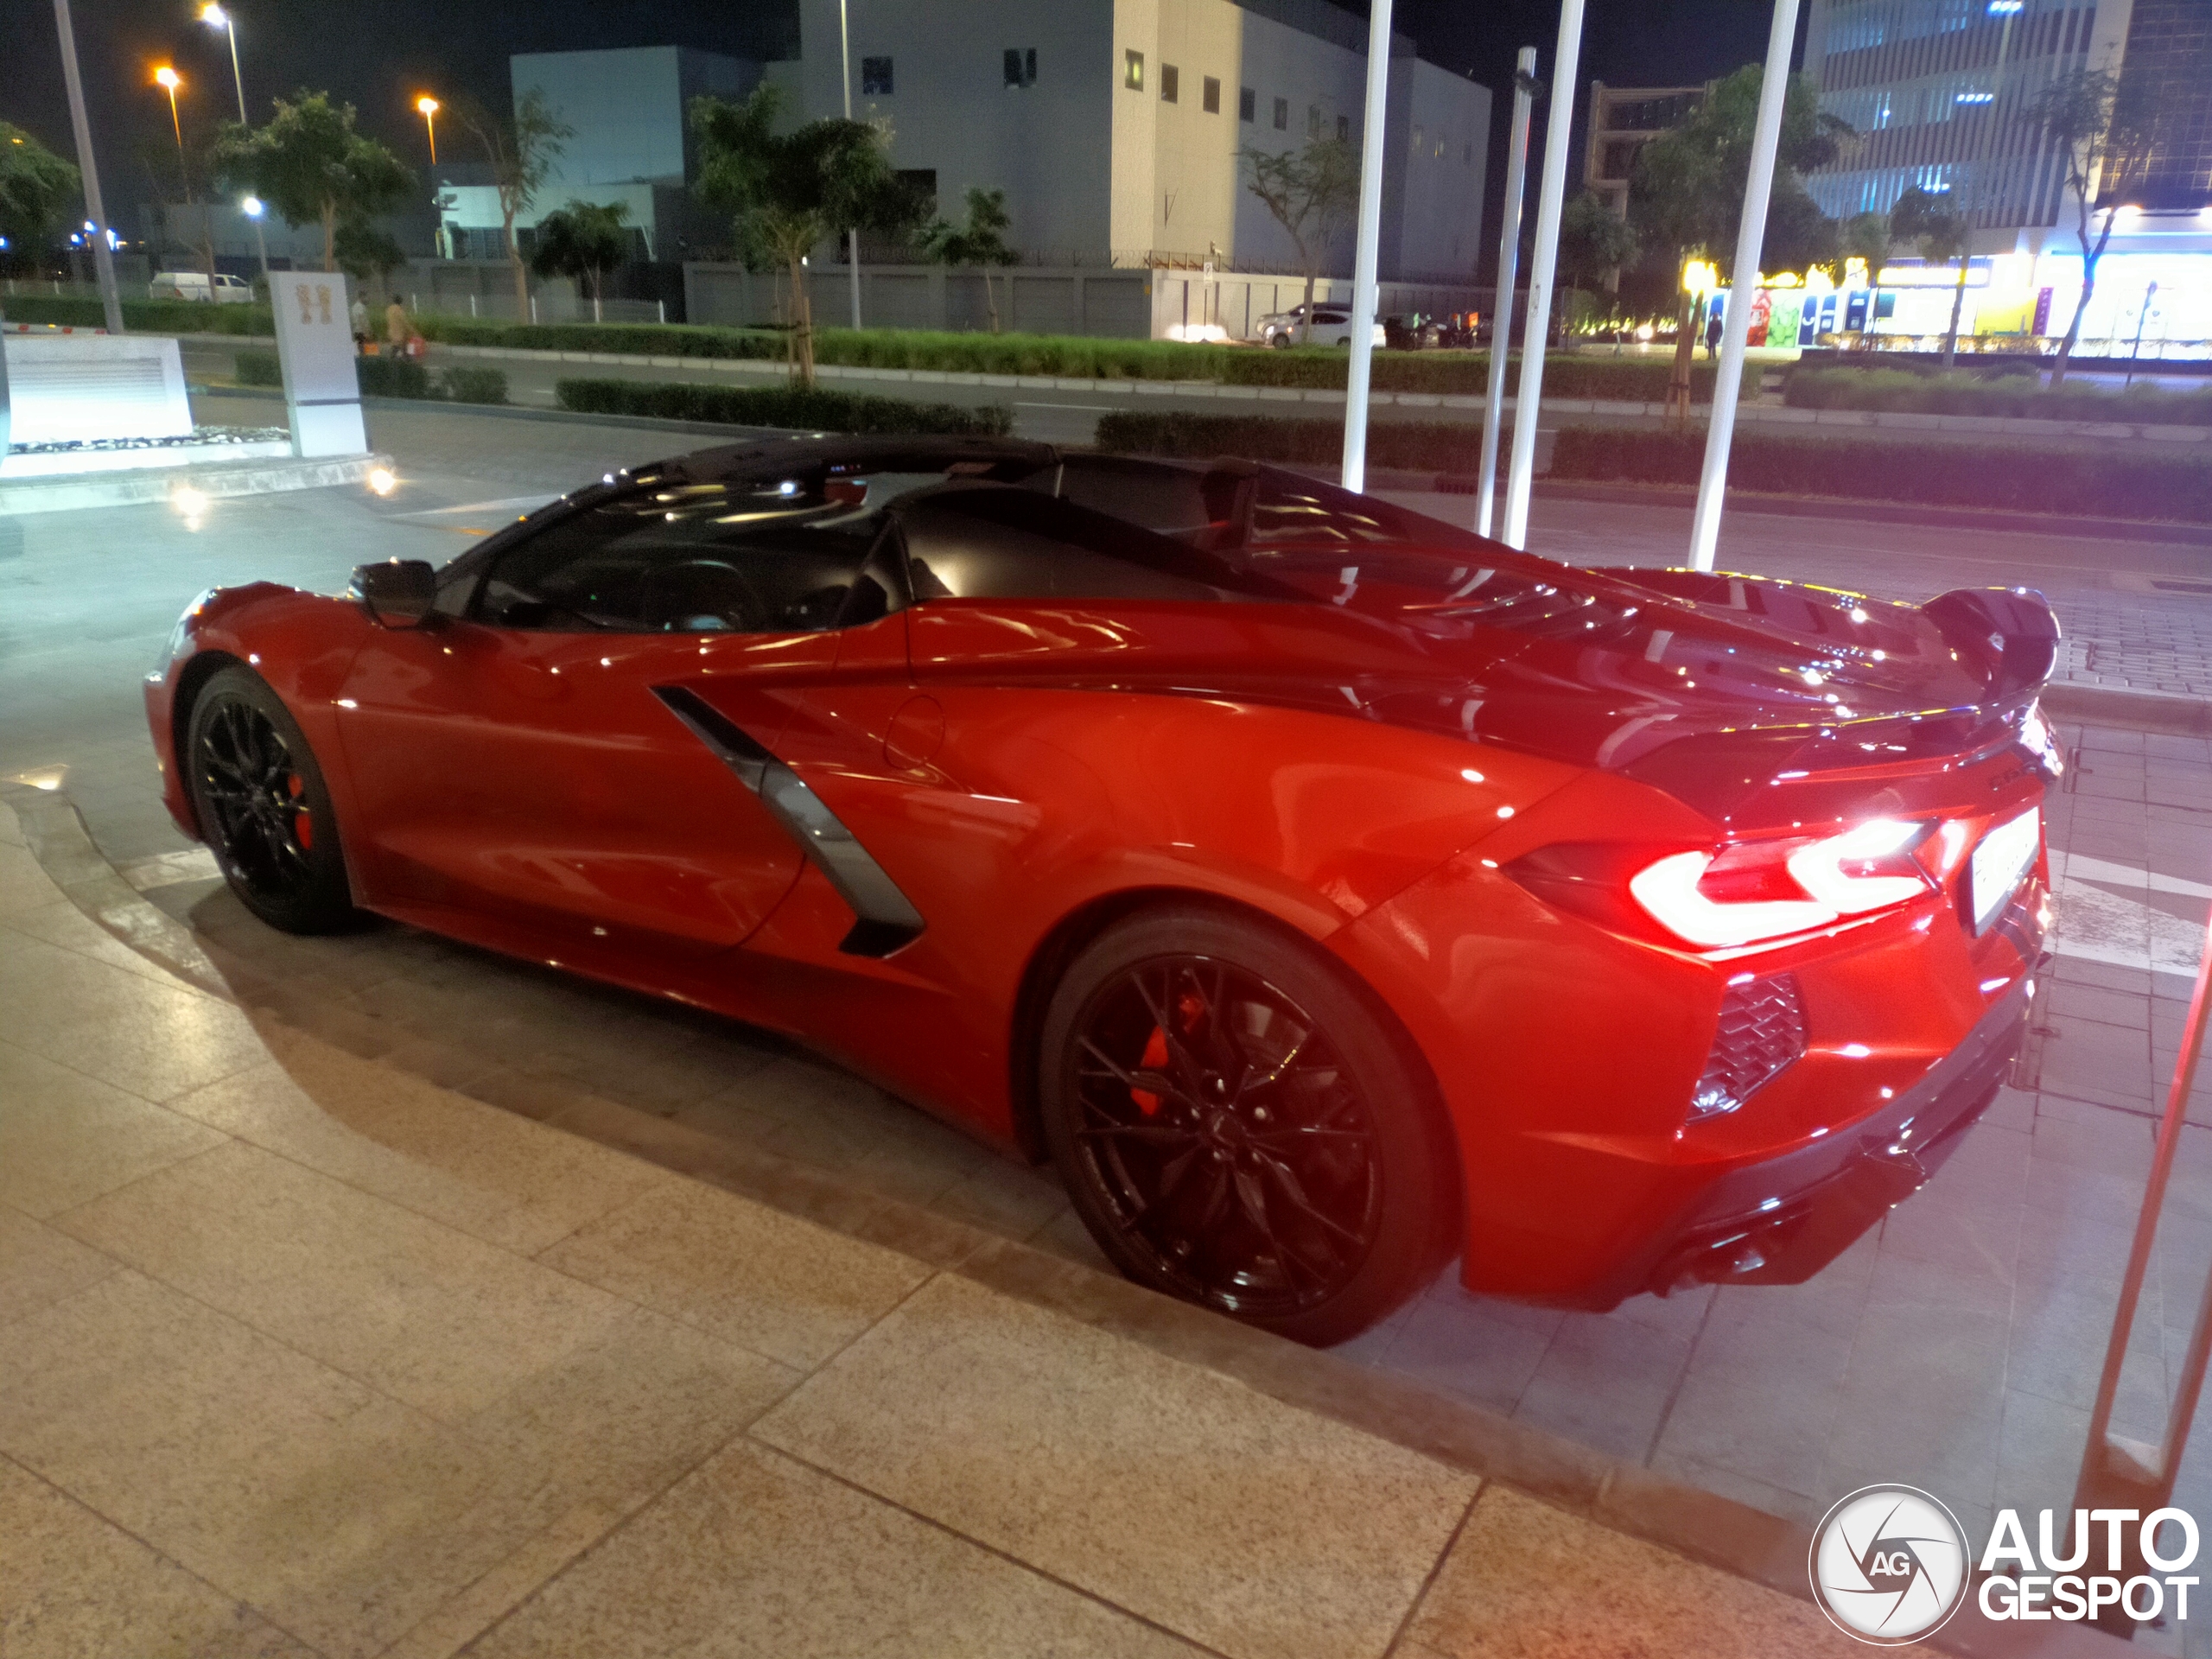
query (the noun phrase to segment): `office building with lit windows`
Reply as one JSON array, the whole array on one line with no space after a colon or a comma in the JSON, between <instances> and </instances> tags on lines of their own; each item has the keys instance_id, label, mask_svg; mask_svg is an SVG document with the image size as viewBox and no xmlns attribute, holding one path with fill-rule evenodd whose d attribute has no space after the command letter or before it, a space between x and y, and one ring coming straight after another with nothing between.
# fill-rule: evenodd
<instances>
[{"instance_id":1,"label":"office building with lit windows","mask_svg":"<svg viewBox=\"0 0 2212 1659\"><path fill-rule=\"evenodd\" d=\"M1245 185L1242 151L1290 149L1316 136L1362 137L1368 23L1323 0L852 0L848 7L856 118L888 122L895 165L921 177L955 218L969 188L1005 190L1013 243L1034 259L1093 264L1156 263L1245 270L1294 270L1296 249ZM1380 265L1384 279L1468 283L1478 257L1491 98L1487 88L1420 58L1412 40L1394 38L1387 127ZM800 84L808 116L842 113L839 0L802 0ZM1332 246L1326 270L1348 276L1353 251L1348 226Z\"/></svg>"},{"instance_id":2,"label":"office building with lit windows","mask_svg":"<svg viewBox=\"0 0 2212 1659\"><path fill-rule=\"evenodd\" d=\"M1837 161L1807 179L1814 200L1832 217L1888 211L1914 185L1952 201L1972 229L1966 330L1986 337L2064 334L2081 287L2080 203L2068 187L2065 158L2048 143L2032 111L2053 82L2085 70L2119 74L2125 95L2152 111L2154 137L2148 170L2122 186L2093 185L2093 237L2108 205L2117 214L2078 350L2127 352L2140 337L2147 353L2212 354L2212 3L2190 0L1812 0L1804 67L1821 88L1822 107L1853 130ZM1900 246L1867 314L1870 329L1912 335L1936 334L1947 324L1956 266L1932 270Z\"/></svg>"}]
</instances>

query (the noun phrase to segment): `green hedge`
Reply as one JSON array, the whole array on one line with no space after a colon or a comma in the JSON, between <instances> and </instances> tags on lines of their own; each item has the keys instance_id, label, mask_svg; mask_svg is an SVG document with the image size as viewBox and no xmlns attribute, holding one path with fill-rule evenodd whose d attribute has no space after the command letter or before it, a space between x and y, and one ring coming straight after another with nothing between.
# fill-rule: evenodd
<instances>
[{"instance_id":1,"label":"green hedge","mask_svg":"<svg viewBox=\"0 0 2212 1659\"><path fill-rule=\"evenodd\" d=\"M2139 451L2069 449L2025 445L1779 435L1738 432L1732 447L1729 481L1732 488L1758 493L2015 511L2059 515L2212 524L2212 465L2201 459ZM1615 480L1694 486L1700 478L1706 442L1703 429L1659 429L1567 427L1556 434L1548 476L1554 480Z\"/></svg>"},{"instance_id":2,"label":"green hedge","mask_svg":"<svg viewBox=\"0 0 2212 1659\"><path fill-rule=\"evenodd\" d=\"M280 386L282 383L280 361L276 352L242 347L235 353L233 378L239 385Z\"/></svg>"},{"instance_id":3,"label":"green hedge","mask_svg":"<svg viewBox=\"0 0 2212 1659\"><path fill-rule=\"evenodd\" d=\"M1255 460L1332 466L1342 458L1342 420L1132 411L1109 411L1098 421L1094 442L1109 452L1205 458L1227 454ZM1465 423L1371 423L1368 430L1367 461L1377 468L1457 474L1472 473L1479 459L1479 428Z\"/></svg>"},{"instance_id":4,"label":"green hedge","mask_svg":"<svg viewBox=\"0 0 2212 1659\"><path fill-rule=\"evenodd\" d=\"M1792 407L1913 412L2069 421L2212 426L2212 391L2173 392L2150 383L2113 391L2093 384L2070 383L2054 389L2044 386L2035 371L2024 371L1993 378L1968 371L1931 374L1897 369L1801 368L1789 376L1785 399Z\"/></svg>"},{"instance_id":5,"label":"green hedge","mask_svg":"<svg viewBox=\"0 0 2212 1659\"><path fill-rule=\"evenodd\" d=\"M125 328L134 331L166 334L213 334L270 336L274 333L270 310L266 303L218 304L173 300L125 299L121 302ZM98 298L28 295L0 296L0 311L10 321L96 329L105 327L105 309Z\"/></svg>"},{"instance_id":6,"label":"green hedge","mask_svg":"<svg viewBox=\"0 0 2212 1659\"><path fill-rule=\"evenodd\" d=\"M1654 403L1663 402L1672 363L1662 358L1553 353L1545 359L1544 393L1548 397ZM1371 385L1378 391L1481 397L1487 390L1490 354L1452 352L1376 353L1372 359ZM1300 348L1285 351L1232 350L1227 353L1220 378L1227 384L1342 390L1347 385L1347 354L1340 349ZM1701 360L1692 365L1692 401L1709 404L1717 372L1713 365ZM1744 396L1758 397L1763 365L1750 362L1744 370ZM1509 359L1508 395L1517 387L1520 357Z\"/></svg>"},{"instance_id":7,"label":"green hedge","mask_svg":"<svg viewBox=\"0 0 2212 1659\"><path fill-rule=\"evenodd\" d=\"M563 379L556 384L556 397L561 408L577 412L617 414L735 425L874 434L931 434L1002 435L1012 430L1013 411L1004 405L971 408L788 386L748 388L606 379Z\"/></svg>"}]
</instances>

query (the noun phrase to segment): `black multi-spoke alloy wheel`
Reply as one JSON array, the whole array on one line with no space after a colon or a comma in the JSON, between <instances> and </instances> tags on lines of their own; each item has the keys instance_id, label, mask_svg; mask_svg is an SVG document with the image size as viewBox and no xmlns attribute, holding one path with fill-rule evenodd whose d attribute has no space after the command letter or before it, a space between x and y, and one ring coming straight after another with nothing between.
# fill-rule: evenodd
<instances>
[{"instance_id":1,"label":"black multi-spoke alloy wheel","mask_svg":"<svg viewBox=\"0 0 2212 1659\"><path fill-rule=\"evenodd\" d=\"M1135 1281L1312 1344L1344 1341L1390 1312L1435 1270L1446 1243L1452 1165L1430 1087L1376 1010L1310 946L1227 912L1179 906L1141 912L1108 929L1069 966L1046 1018L1039 1082L1046 1139L1084 1222L1114 1263Z\"/></svg>"},{"instance_id":2,"label":"black multi-spoke alloy wheel","mask_svg":"<svg viewBox=\"0 0 2212 1659\"><path fill-rule=\"evenodd\" d=\"M323 933L347 925L354 916L334 813L321 772L303 734L271 689L248 669L225 667L207 681L191 707L182 762L200 830L232 890L255 915L283 931Z\"/></svg>"}]
</instances>

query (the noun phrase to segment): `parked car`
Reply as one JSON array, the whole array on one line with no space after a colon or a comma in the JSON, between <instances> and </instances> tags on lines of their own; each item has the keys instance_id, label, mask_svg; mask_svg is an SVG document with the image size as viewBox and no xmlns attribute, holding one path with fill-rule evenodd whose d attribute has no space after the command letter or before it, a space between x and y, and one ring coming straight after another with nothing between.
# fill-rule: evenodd
<instances>
[{"instance_id":1,"label":"parked car","mask_svg":"<svg viewBox=\"0 0 2212 1659\"><path fill-rule=\"evenodd\" d=\"M1052 1162L1105 1255L1138 1281L1309 1343L1341 1341L1391 1311L1454 1256L1474 1290L1588 1309L1698 1283L1795 1283L1815 1274L1930 1174L1993 1098L2022 1034L2050 914L2040 804L2062 761L2036 703L2058 639L2051 612L2025 590L1955 590L1917 607L1750 575L1566 567L1284 470L1102 457L1006 440L821 438L744 442L610 474L489 536L440 569L412 559L362 565L343 597L256 582L195 600L144 691L168 808L256 916L295 933L344 928L360 910L781 1031L1020 1155Z\"/></svg>"},{"instance_id":2,"label":"parked car","mask_svg":"<svg viewBox=\"0 0 2212 1659\"><path fill-rule=\"evenodd\" d=\"M209 276L205 270L162 271L149 283L149 298L221 303L251 303L254 297L251 283L228 273L217 273L211 286Z\"/></svg>"},{"instance_id":3,"label":"parked car","mask_svg":"<svg viewBox=\"0 0 2212 1659\"><path fill-rule=\"evenodd\" d=\"M1303 304L1260 318L1261 338L1267 346L1287 348L1301 343L1349 347L1353 335L1350 307L1317 302L1313 308L1310 340L1300 340L1300 327L1306 309ZM1384 325L1379 321L1373 327L1372 341L1377 349L1388 344Z\"/></svg>"}]
</instances>

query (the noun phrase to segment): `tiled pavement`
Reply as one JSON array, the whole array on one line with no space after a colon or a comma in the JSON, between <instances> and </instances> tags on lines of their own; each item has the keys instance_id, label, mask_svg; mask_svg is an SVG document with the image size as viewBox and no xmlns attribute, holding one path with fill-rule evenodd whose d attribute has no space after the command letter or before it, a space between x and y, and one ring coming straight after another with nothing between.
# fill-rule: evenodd
<instances>
[{"instance_id":1,"label":"tiled pavement","mask_svg":"<svg viewBox=\"0 0 2212 1659\"><path fill-rule=\"evenodd\" d=\"M1300 1405L1116 1325L1112 1307L1153 1300L1116 1283L1085 1302L993 1280L994 1259L909 1253L696 1181L264 1021L151 967L76 912L0 805L0 1649L12 1659L437 1659L454 1654L649 1659L672 1653L817 1659L861 1653L1117 1659L1430 1659L1630 1650L1658 1659L1842 1654L1851 1645L1802 1599L1688 1560L1605 1525L1603 1496L1564 1508Z\"/></svg>"},{"instance_id":2,"label":"tiled pavement","mask_svg":"<svg viewBox=\"0 0 2212 1659\"><path fill-rule=\"evenodd\" d=\"M1447 1279L1347 1352L1362 1362L1799 1520L1867 1479L1916 1479L1940 1492L1977 1531L1997 1507L2062 1505L2069 1491L2111 1309L2212 881L2212 749L2200 740L2069 731L2077 764L2050 806L2052 845L2068 855L2059 959L2038 1008L2039 1036L2018 1081L1928 1189L1811 1285L1640 1299L1610 1315L1557 1314L1467 1297ZM61 724L0 734L0 776L60 766L105 850L171 912L190 918L219 959L266 1007L355 1051L503 1103L542 1085L612 1099L1083 1260L1096 1259L1048 1177L1009 1165L862 1084L743 1032L388 927L342 941L283 941L246 920L160 819L135 712L107 690L108 705ZM1883 550L1904 532L1745 514L1731 517L1726 563L1914 594L1999 579L2007 556L2051 594L2079 637L2082 607L2107 602L2143 620L2202 615L2209 601L2185 594L2112 599L2094 546L1946 535L1940 550ZM2212 1253L2212 1140L2191 1128L2135 1339L2117 1426L2152 1433ZM1539 507L1538 546L1615 560L1668 557L1672 531L1648 513L1578 505L1576 515ZM245 547L187 550L200 568L303 558L297 531L333 526L306 513L300 526L240 524ZM2182 1502L2212 1515L2212 1459L2199 1450L2184 1465ZM384 521L381 533L431 546L449 533L433 518ZM2187 574L2196 550L2126 550L2139 569ZM110 633L141 658L151 645L120 624L85 629L95 652ZM347 530L315 556L336 563L373 525ZM654 434L613 436L649 454Z\"/></svg>"}]
</instances>

